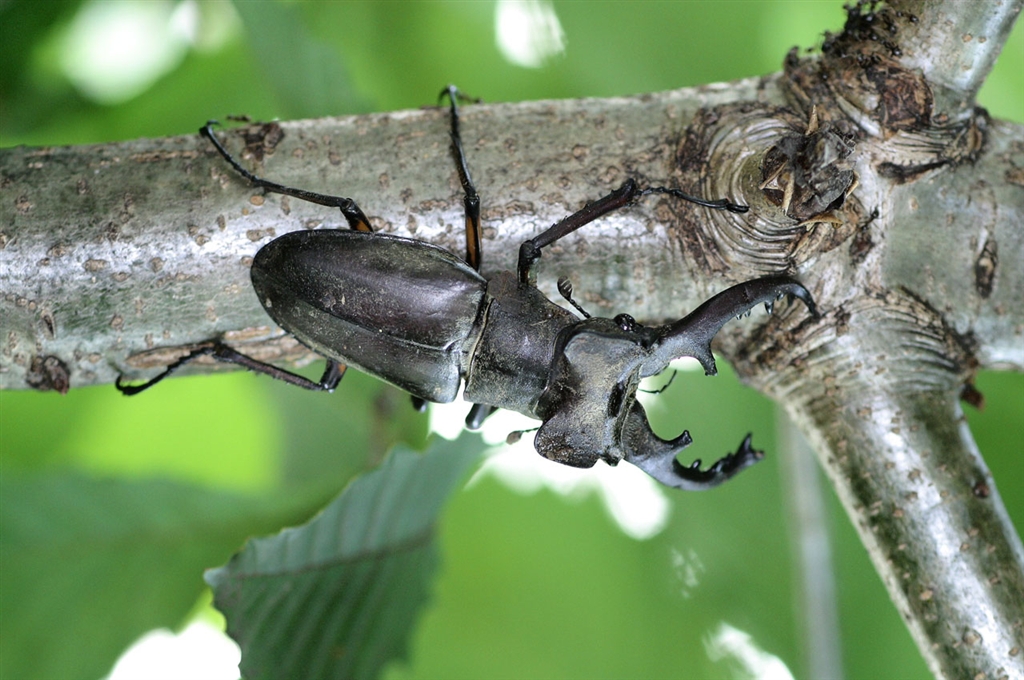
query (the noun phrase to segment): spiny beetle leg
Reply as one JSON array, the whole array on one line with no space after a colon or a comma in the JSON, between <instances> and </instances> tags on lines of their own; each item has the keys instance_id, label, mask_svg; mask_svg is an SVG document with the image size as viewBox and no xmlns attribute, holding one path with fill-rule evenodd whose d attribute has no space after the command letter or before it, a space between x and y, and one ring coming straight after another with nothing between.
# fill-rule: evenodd
<instances>
[{"instance_id":1,"label":"spiny beetle leg","mask_svg":"<svg viewBox=\"0 0 1024 680\"><path fill-rule=\"evenodd\" d=\"M633 179L627 179L619 188L593 202L589 203L580 210L566 217L537 236L523 243L520 248L517 273L522 283L533 283L532 266L540 256L543 248L601 217L634 202L638 198L651 194L664 194L713 209L722 209L740 213L747 212L750 207L733 203L725 199L707 200L687 194L679 190L663 187L652 187L641 190Z\"/></svg>"},{"instance_id":2,"label":"spiny beetle leg","mask_svg":"<svg viewBox=\"0 0 1024 680\"><path fill-rule=\"evenodd\" d=\"M589 203L580 210L564 218L537 236L524 242L520 248L517 272L520 282L533 284L532 266L541 256L542 249L547 246L601 217L629 204L641 193L634 180L628 178L619 188L593 202Z\"/></svg>"},{"instance_id":3,"label":"spiny beetle leg","mask_svg":"<svg viewBox=\"0 0 1024 680\"><path fill-rule=\"evenodd\" d=\"M646 393L646 394L659 395L665 392L671 385L674 381L678 372L677 370L673 369L668 381L660 387L655 389L640 389L639 391Z\"/></svg>"},{"instance_id":4,"label":"spiny beetle leg","mask_svg":"<svg viewBox=\"0 0 1024 680\"><path fill-rule=\"evenodd\" d=\"M153 378L139 385L127 385L122 383L122 376L118 376L115 385L117 389L127 396L135 395L151 387L175 372L179 368L203 356L208 356L218 361L239 365L251 370L308 390L332 392L340 382L347 367L332 359L327 359L324 373L318 382L247 356L218 341L211 341L200 345L187 355L169 365L164 371Z\"/></svg>"},{"instance_id":5,"label":"spiny beetle leg","mask_svg":"<svg viewBox=\"0 0 1024 680\"><path fill-rule=\"evenodd\" d=\"M450 124L451 152L456 164L456 168L464 194L464 205L466 237L466 262L476 271L480 270L482 256L480 226L480 199L471 177L461 137L458 101L480 103L479 99L467 97L453 85L449 85L439 94L439 100L448 97L450 104ZM482 425L484 420L495 411L496 407L479 404L474 404L466 418L466 427L471 430L478 430Z\"/></svg>"},{"instance_id":6,"label":"spiny beetle leg","mask_svg":"<svg viewBox=\"0 0 1024 680\"><path fill-rule=\"evenodd\" d=\"M200 134L208 138L220 154L234 169L254 186L270 192L291 196L306 201L328 207L338 207L353 230L368 232L373 231L366 216L353 199L337 196L328 195L285 186L259 177L245 169L226 149L213 132L213 127L217 121L210 121L199 130Z\"/></svg>"},{"instance_id":7,"label":"spiny beetle leg","mask_svg":"<svg viewBox=\"0 0 1024 680\"><path fill-rule=\"evenodd\" d=\"M479 102L479 100L468 98L453 85L449 85L440 93L439 100L447 96L450 102L450 123L451 151L464 193L464 203L466 238L466 261L474 270L479 271L481 266L480 199L471 177L461 137L458 109L458 100Z\"/></svg>"},{"instance_id":8,"label":"spiny beetle leg","mask_svg":"<svg viewBox=\"0 0 1024 680\"><path fill-rule=\"evenodd\" d=\"M749 206L732 203L726 199L706 200L683 192L677 189L662 187L651 187L643 191L641 195L658 194L668 195L709 208L716 209L724 209L736 213L745 213L749 211Z\"/></svg>"}]
</instances>

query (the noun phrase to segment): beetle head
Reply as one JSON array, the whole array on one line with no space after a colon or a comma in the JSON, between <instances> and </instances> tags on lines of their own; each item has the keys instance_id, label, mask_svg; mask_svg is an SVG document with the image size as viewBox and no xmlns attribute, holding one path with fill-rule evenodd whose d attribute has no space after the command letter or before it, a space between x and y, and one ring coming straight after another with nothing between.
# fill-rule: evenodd
<instances>
[{"instance_id":1,"label":"beetle head","mask_svg":"<svg viewBox=\"0 0 1024 680\"><path fill-rule=\"evenodd\" d=\"M749 433L735 453L726 456L702 471L700 459L685 467L675 456L692 442L688 430L668 441L655 434L635 393L642 378L662 372L672 359L687 356L698 359L708 375L715 375L716 367L709 343L728 319L746 314L753 306L763 303L769 309L783 295L800 298L816 314L809 291L791 279L776 277L742 283L714 296L680 321L657 328L648 328L631 320L590 318L563 330L551 377L535 411L544 421L534 441L539 454L553 460L577 467L591 467L599 458L612 465L626 459L666 485L688 490L700 490L714 487L761 459L764 453L751 448Z\"/></svg>"}]
</instances>

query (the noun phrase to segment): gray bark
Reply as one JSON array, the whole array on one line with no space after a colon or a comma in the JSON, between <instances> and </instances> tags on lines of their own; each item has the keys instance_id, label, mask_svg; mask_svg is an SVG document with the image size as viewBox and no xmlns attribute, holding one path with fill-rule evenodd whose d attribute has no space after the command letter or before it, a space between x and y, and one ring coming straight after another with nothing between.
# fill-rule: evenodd
<instances>
[{"instance_id":1,"label":"gray bark","mask_svg":"<svg viewBox=\"0 0 1024 680\"><path fill-rule=\"evenodd\" d=\"M783 73L727 84L627 98L466 107L462 127L475 180L484 200L484 272L513 267L519 242L630 177L751 205L743 216L652 198L592 225L546 251L539 270L543 289L551 295L558 275L570 274L582 303L596 314L630 313L649 322L678 318L711 293L754 276L788 271L812 289L823 315L815 320L796 306L725 327L717 348L749 383L781 402L813 445L934 674L943 678L1024 678L1024 550L960 413L958 398L979 368L1024 369L1024 126L990 120L973 99L1002 46L1022 3L927 2L893 2L867 20L853 9L845 31L814 58L789 57ZM342 215L292 199L253 191L197 136L79 147L0 150L2 293L0 387L75 387L152 374L193 343L220 336L261 360L302 360L307 353L271 327L248 282L248 265L258 247L287 230L346 227ZM449 153L445 111L425 110L280 124L286 135L271 153L244 161L258 172L284 184L355 197L378 229L433 242L462 252L461 192ZM765 177L770 148L782 159L778 176ZM241 135L226 132L229 148L241 153Z\"/></svg>"}]
</instances>

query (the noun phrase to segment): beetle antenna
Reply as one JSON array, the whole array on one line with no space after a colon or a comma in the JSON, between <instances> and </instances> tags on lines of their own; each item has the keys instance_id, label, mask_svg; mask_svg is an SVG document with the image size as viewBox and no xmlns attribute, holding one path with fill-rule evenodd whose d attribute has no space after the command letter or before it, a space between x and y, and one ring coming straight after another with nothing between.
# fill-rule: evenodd
<instances>
[{"instance_id":1,"label":"beetle antenna","mask_svg":"<svg viewBox=\"0 0 1024 680\"><path fill-rule=\"evenodd\" d=\"M570 303L580 314L582 318L587 319L591 318L591 314L585 311L572 297L573 290L573 286L570 280L566 277L560 277L557 282L557 288L562 297Z\"/></svg>"},{"instance_id":2,"label":"beetle antenna","mask_svg":"<svg viewBox=\"0 0 1024 680\"><path fill-rule=\"evenodd\" d=\"M509 433L506 438L506 444L513 445L519 442L524 434L525 434L539 430L539 426L534 428L514 431Z\"/></svg>"},{"instance_id":3,"label":"beetle antenna","mask_svg":"<svg viewBox=\"0 0 1024 680\"><path fill-rule=\"evenodd\" d=\"M661 394L667 390L671 385L674 381L678 372L676 369L673 369L672 373L668 381L664 385L659 388L653 390L643 389L638 390L640 391L649 394L657 395Z\"/></svg>"},{"instance_id":4,"label":"beetle antenna","mask_svg":"<svg viewBox=\"0 0 1024 680\"><path fill-rule=\"evenodd\" d=\"M653 187L641 190L633 179L628 178L619 188L588 204L578 211L568 216L535 237L526 241L521 244L517 269L519 280L524 283L533 283L532 267L540 257L543 248L601 217L631 204L640 197L650 194L665 194L714 209L724 209L732 212L743 213L749 210L748 206L736 204L724 199L710 201L686 194L680 190L663 187Z\"/></svg>"}]
</instances>

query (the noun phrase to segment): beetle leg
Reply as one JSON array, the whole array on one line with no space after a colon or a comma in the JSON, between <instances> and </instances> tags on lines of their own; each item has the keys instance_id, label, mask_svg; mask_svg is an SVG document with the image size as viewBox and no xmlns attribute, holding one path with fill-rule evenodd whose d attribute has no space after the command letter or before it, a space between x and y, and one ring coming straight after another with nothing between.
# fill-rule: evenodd
<instances>
[{"instance_id":1,"label":"beetle leg","mask_svg":"<svg viewBox=\"0 0 1024 680\"><path fill-rule=\"evenodd\" d=\"M750 207L733 203L725 199L707 200L692 196L679 190L663 187L653 187L641 190L633 179L627 179L619 188L602 197L563 219L537 236L523 243L520 248L517 272L521 283L533 283L532 265L541 257L542 248L554 242L605 215L630 204L640 197L650 194L665 194L714 209L722 209L740 213L747 212Z\"/></svg>"},{"instance_id":2,"label":"beetle leg","mask_svg":"<svg viewBox=\"0 0 1024 680\"><path fill-rule=\"evenodd\" d=\"M487 418L497 410L497 407L483 404L474 403L465 420L465 424L466 428L472 431L479 430L486 418Z\"/></svg>"},{"instance_id":3,"label":"beetle leg","mask_svg":"<svg viewBox=\"0 0 1024 680\"><path fill-rule=\"evenodd\" d=\"M267 191L286 195L320 205L339 208L353 230L368 232L373 231L366 216L353 199L337 196L327 195L289 187L261 178L248 171L231 155L217 138L212 129L216 121L210 121L198 131L210 140L216 149L235 171L241 175L254 186L262 188Z\"/></svg>"},{"instance_id":4,"label":"beetle leg","mask_svg":"<svg viewBox=\"0 0 1024 680\"><path fill-rule=\"evenodd\" d=\"M450 103L450 121L451 153L455 162L458 175L464 194L466 241L466 261L474 270L479 271L481 263L480 210L480 199L471 177L461 138L457 103L460 98L466 101L480 101L465 97L454 85L448 85L441 93L438 99L448 96Z\"/></svg>"},{"instance_id":5,"label":"beetle leg","mask_svg":"<svg viewBox=\"0 0 1024 680\"><path fill-rule=\"evenodd\" d=\"M481 404L473 404L465 420L465 424L466 428L472 431L478 430L482 425L484 420L496 411L497 407ZM422 413L426 411L427 400L414 395L410 395L413 408L418 412Z\"/></svg>"},{"instance_id":6,"label":"beetle leg","mask_svg":"<svg viewBox=\"0 0 1024 680\"><path fill-rule=\"evenodd\" d=\"M496 411L497 407L481 404L473 404L465 420L465 424L466 428L472 431L478 430L482 425L484 420ZM410 395L413 408L418 412L422 413L426 411L427 401L414 395Z\"/></svg>"},{"instance_id":7,"label":"beetle leg","mask_svg":"<svg viewBox=\"0 0 1024 680\"><path fill-rule=\"evenodd\" d=\"M642 191L641 195L645 196L651 194L661 194L668 195L709 208L716 209L724 209L736 213L745 213L749 211L749 206L732 203L726 199L706 200L683 192L677 189L662 187L651 187Z\"/></svg>"},{"instance_id":8,"label":"beetle leg","mask_svg":"<svg viewBox=\"0 0 1024 680\"><path fill-rule=\"evenodd\" d=\"M619 188L593 202L589 203L580 210L566 217L537 236L524 242L520 248L517 271L520 282L533 284L533 277L532 266L541 256L542 249L604 215L627 205L642 194L634 180L628 178Z\"/></svg>"},{"instance_id":9,"label":"beetle leg","mask_svg":"<svg viewBox=\"0 0 1024 680\"><path fill-rule=\"evenodd\" d=\"M319 381L315 382L299 375L247 356L218 341L211 341L200 345L187 355L170 364L162 373L140 385L124 385L120 375L115 382L117 389L127 396L135 395L151 387L172 374L179 368L202 356L209 356L218 361L240 365L254 372L264 374L302 388L314 391L325 391L332 392L340 382L347 367L332 359L328 359L324 373Z\"/></svg>"},{"instance_id":10,"label":"beetle leg","mask_svg":"<svg viewBox=\"0 0 1024 680\"><path fill-rule=\"evenodd\" d=\"M466 248L465 262L476 271L480 271L482 256L480 226L480 199L471 177L461 137L458 104L459 99L479 103L480 100L467 97L453 85L449 85L439 94L439 100L447 96L450 103L450 131L451 145L450 149L464 194L464 201ZM497 407L474 403L464 422L468 430L479 430L484 420L497 410Z\"/></svg>"},{"instance_id":11,"label":"beetle leg","mask_svg":"<svg viewBox=\"0 0 1024 680\"><path fill-rule=\"evenodd\" d=\"M639 389L638 391L648 394L659 395L665 392L671 385L674 381L678 372L677 370L673 369L669 379L665 384L658 388L654 389Z\"/></svg>"}]
</instances>

